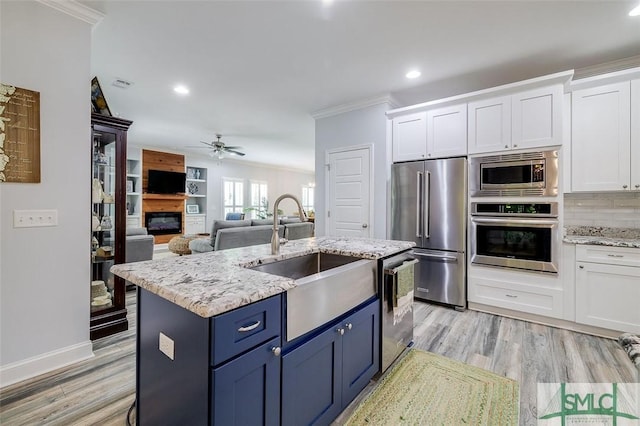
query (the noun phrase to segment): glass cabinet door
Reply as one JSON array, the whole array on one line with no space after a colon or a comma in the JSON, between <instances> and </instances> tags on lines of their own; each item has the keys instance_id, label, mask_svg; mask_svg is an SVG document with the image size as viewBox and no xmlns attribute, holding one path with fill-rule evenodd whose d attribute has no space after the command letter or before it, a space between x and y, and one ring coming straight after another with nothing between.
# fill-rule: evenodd
<instances>
[{"instance_id":1,"label":"glass cabinet door","mask_svg":"<svg viewBox=\"0 0 640 426\"><path fill-rule=\"evenodd\" d=\"M109 271L116 257L116 240L115 223L118 212L116 208L116 148L117 134L113 132L93 131L92 200L92 272L91 295L91 313L107 309L113 308L114 288L114 276Z\"/></svg>"}]
</instances>

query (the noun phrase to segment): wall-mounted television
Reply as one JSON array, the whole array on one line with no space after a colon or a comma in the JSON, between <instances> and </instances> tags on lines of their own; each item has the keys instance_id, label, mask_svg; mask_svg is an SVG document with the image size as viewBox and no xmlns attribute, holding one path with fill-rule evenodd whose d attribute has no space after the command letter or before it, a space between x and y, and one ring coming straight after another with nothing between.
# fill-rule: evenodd
<instances>
[{"instance_id":1,"label":"wall-mounted television","mask_svg":"<svg viewBox=\"0 0 640 426\"><path fill-rule=\"evenodd\" d=\"M185 193L186 173L156 170L149 170L148 175L147 192L157 194L176 194Z\"/></svg>"}]
</instances>

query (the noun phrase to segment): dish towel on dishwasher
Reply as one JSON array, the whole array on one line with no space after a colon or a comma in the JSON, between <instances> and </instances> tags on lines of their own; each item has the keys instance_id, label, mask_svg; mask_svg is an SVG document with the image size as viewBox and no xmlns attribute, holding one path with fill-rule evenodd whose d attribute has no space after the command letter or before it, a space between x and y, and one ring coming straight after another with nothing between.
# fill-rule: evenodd
<instances>
[{"instance_id":1,"label":"dish towel on dishwasher","mask_svg":"<svg viewBox=\"0 0 640 426\"><path fill-rule=\"evenodd\" d=\"M393 297L393 321L394 325L400 322L405 314L412 312L414 293L414 267L413 262L406 262L406 265L404 264L397 269L396 276L396 291Z\"/></svg>"}]
</instances>

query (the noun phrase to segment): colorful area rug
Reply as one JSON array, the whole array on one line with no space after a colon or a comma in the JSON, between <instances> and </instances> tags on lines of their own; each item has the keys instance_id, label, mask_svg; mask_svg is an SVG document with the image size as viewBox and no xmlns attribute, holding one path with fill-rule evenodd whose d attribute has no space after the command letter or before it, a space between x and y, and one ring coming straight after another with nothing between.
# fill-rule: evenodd
<instances>
[{"instance_id":1,"label":"colorful area rug","mask_svg":"<svg viewBox=\"0 0 640 426\"><path fill-rule=\"evenodd\" d=\"M517 382L485 370L417 349L411 349L407 355L396 364L380 382L369 396L358 406L345 425L495 425L517 425L519 413L519 386Z\"/></svg>"}]
</instances>

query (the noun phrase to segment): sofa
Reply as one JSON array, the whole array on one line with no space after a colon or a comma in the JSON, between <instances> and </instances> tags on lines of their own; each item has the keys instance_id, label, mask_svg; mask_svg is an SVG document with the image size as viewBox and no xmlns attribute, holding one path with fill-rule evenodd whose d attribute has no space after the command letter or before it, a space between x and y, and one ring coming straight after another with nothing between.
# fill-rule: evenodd
<instances>
[{"instance_id":1,"label":"sofa","mask_svg":"<svg viewBox=\"0 0 640 426\"><path fill-rule=\"evenodd\" d=\"M271 242L273 227L273 221L270 219L247 219L245 220L214 220L211 231L210 238L203 238L195 239L189 242L189 248L192 253L200 253L248 246L260 244L267 244ZM294 219L281 219L278 231L280 238L285 238L291 240L312 237L314 230L314 224L310 222L301 222L296 218Z\"/></svg>"}]
</instances>

